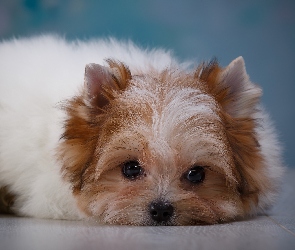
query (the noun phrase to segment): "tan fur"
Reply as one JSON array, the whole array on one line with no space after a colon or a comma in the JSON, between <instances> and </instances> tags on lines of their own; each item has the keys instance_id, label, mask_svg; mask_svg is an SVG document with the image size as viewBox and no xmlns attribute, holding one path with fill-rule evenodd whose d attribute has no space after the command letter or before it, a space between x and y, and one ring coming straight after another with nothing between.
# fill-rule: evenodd
<instances>
[{"instance_id":1,"label":"tan fur","mask_svg":"<svg viewBox=\"0 0 295 250\"><path fill-rule=\"evenodd\" d=\"M244 206L244 211L247 212L251 209L251 205L257 205L258 201L258 196L261 191L263 185L270 186L268 182L267 178L263 178L263 173L257 174L262 171L262 157L259 150L260 146L255 135L255 120L251 117L236 118L230 116L221 110L220 116L223 118L228 140L232 150L236 168L239 173L239 185L238 189L241 194L241 196ZM230 96L227 89L218 89L218 75L221 71L216 61L214 61L209 64L204 66L200 76L201 80L207 83L209 93L211 93L220 105L223 107L233 100L234 96ZM258 176L260 180L256 180Z\"/></svg>"},{"instance_id":2,"label":"tan fur","mask_svg":"<svg viewBox=\"0 0 295 250\"><path fill-rule=\"evenodd\" d=\"M218 81L223 70L215 60L209 64L203 64L193 73L182 72L176 69L169 69L159 72L153 68L148 72L132 76L126 65L119 62L107 60L112 72L113 87L108 89L108 84L103 89L103 94L107 101L103 106L95 105L87 99L88 92L84 88L80 94L62 105L68 116L65 125L65 130L58 150L59 158L63 165L62 172L66 180L71 182L79 207L86 214L102 222L114 224L147 225L156 224L147 216L149 203L158 199L168 200L174 205L175 211L172 219L166 224L173 225L209 224L229 221L247 215L253 205L257 205L259 194L270 185L263 173L263 161L254 129L256 125L253 117L233 117L226 112L225 107L231 103L234 97L230 93L229 89L221 88ZM198 101L190 105L201 105L210 107L210 113L198 113L177 124L164 119L166 113L173 112L168 108L173 102L172 90L192 89L198 94ZM128 180L122 176L122 163L131 160L138 160L145 171L137 180ZM205 167L206 178L202 184L194 185L186 180L183 175L195 164ZM190 141L191 137L196 138L196 142Z\"/></svg>"}]
</instances>

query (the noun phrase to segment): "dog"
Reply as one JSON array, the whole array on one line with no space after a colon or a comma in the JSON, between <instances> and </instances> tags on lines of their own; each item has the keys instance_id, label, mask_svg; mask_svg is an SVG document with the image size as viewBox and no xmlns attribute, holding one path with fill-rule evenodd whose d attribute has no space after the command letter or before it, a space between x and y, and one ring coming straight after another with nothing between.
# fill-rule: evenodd
<instances>
[{"instance_id":1,"label":"dog","mask_svg":"<svg viewBox=\"0 0 295 250\"><path fill-rule=\"evenodd\" d=\"M260 103L262 89L250 81L243 58L239 56L225 67L221 67L216 59L195 66L188 62L181 63L168 51L160 49L143 49L129 41L123 42L113 39L82 41L70 41L54 35L44 35L31 38L14 39L0 42L0 181L1 211L23 216L42 218L78 220L92 220L104 224L135 225L194 225L223 223L242 219L262 213L273 204L276 197L284 167L281 158L281 148L276 132L268 115Z\"/></svg>"}]
</instances>

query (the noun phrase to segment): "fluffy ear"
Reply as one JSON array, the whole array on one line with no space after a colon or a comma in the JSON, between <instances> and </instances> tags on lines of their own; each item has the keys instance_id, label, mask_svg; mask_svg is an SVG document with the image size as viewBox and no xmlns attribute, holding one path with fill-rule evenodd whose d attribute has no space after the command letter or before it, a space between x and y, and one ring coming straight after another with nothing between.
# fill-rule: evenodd
<instances>
[{"instance_id":1,"label":"fluffy ear","mask_svg":"<svg viewBox=\"0 0 295 250\"><path fill-rule=\"evenodd\" d=\"M256 110L256 106L262 93L261 89L251 82L246 72L244 61L241 56L234 60L224 69L220 68L216 60L211 61L209 64L204 64L199 67L196 73L200 80L205 83L207 90L221 106L226 114L223 116L228 140L231 147L237 172L240 180L238 190L239 191L246 210L250 210L253 205L258 204L259 194L264 191L268 184L263 173L263 159L258 139L255 132L256 122L253 116Z\"/></svg>"},{"instance_id":2,"label":"fluffy ear","mask_svg":"<svg viewBox=\"0 0 295 250\"><path fill-rule=\"evenodd\" d=\"M198 69L197 74L199 71L199 78L207 83L210 91L228 114L235 118L242 118L249 117L253 113L254 109L260 98L262 94L261 89L250 81L248 74L246 72L244 60L242 57L238 57L230 63L227 67L223 69L219 68L218 63L214 60L206 65L202 65L202 69Z\"/></svg>"},{"instance_id":3,"label":"fluffy ear","mask_svg":"<svg viewBox=\"0 0 295 250\"><path fill-rule=\"evenodd\" d=\"M111 60L107 60L109 67L102 66L98 64L91 63L86 65L85 70L85 74L84 79L88 97L92 105L97 107L102 108L108 104L109 104L110 100L114 98L113 94L115 90L116 91L124 90L127 86L128 82L131 78L131 74L128 68L122 63Z\"/></svg>"},{"instance_id":4,"label":"fluffy ear","mask_svg":"<svg viewBox=\"0 0 295 250\"><path fill-rule=\"evenodd\" d=\"M245 65L243 57L238 57L229 64L221 73L219 79L221 86L228 89L227 99L232 100L224 107L231 116L238 118L243 117L247 117L253 113L253 110L258 102L262 94L262 90L251 82L248 75L246 71Z\"/></svg>"}]
</instances>

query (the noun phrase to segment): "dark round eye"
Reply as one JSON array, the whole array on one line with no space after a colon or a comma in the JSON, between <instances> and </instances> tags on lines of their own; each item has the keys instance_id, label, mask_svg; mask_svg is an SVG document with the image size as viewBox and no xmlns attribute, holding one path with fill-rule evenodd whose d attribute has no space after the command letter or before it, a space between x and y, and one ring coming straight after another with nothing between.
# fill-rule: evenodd
<instances>
[{"instance_id":1,"label":"dark round eye","mask_svg":"<svg viewBox=\"0 0 295 250\"><path fill-rule=\"evenodd\" d=\"M203 167L199 166L195 166L193 167L188 171L186 175L186 179L193 183L199 183L203 182L203 181L205 178L205 171Z\"/></svg>"},{"instance_id":2,"label":"dark round eye","mask_svg":"<svg viewBox=\"0 0 295 250\"><path fill-rule=\"evenodd\" d=\"M124 176L129 179L134 179L140 175L141 175L142 171L143 171L141 166L140 165L138 161L128 161L123 164L122 171Z\"/></svg>"}]
</instances>

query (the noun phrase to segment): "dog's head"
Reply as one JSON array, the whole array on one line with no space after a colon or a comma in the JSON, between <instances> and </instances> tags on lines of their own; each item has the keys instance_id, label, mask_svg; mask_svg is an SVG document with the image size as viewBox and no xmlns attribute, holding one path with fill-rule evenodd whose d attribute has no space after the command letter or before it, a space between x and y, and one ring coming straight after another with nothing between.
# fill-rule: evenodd
<instances>
[{"instance_id":1,"label":"dog's head","mask_svg":"<svg viewBox=\"0 0 295 250\"><path fill-rule=\"evenodd\" d=\"M146 225L180 225L209 224L228 221L251 213L258 204L260 195L267 189L272 187L264 172L264 162L259 143L255 132L256 122L253 116L262 91L250 81L246 73L243 59L239 57L225 68L221 68L215 60L201 64L195 71L187 72L174 68L158 71L152 68L146 72L130 72L127 66L120 62L109 60L107 67L96 64L87 64L85 72L85 84L80 95L67 101L64 108L68 116L59 149L60 159L63 165L62 171L66 180L71 182L78 206L86 214L104 223L115 224Z\"/></svg>"}]
</instances>

